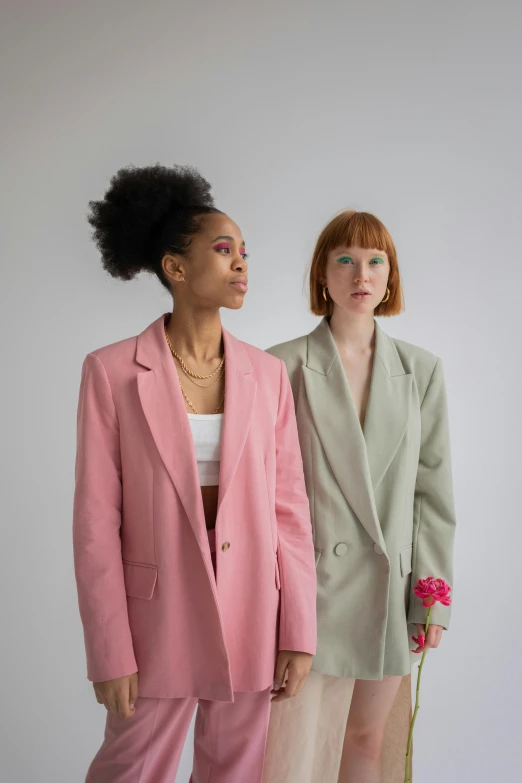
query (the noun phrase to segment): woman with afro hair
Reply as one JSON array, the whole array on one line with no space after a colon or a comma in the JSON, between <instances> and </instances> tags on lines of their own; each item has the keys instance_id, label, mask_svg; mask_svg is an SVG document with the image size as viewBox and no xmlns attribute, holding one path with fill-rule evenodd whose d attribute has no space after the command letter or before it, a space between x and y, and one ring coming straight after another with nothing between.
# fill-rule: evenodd
<instances>
[{"instance_id":1,"label":"woman with afro hair","mask_svg":"<svg viewBox=\"0 0 522 783\"><path fill-rule=\"evenodd\" d=\"M97 701L107 709L104 740L87 773L89 783L173 783L194 710L196 714L192 783L258 783L261 779L271 700L283 701L299 693L308 674L316 642L316 578L311 526L291 388L283 361L236 339L221 326L220 308L240 309L247 291L248 262L239 226L214 206L209 185L194 168L155 166L119 170L102 200L91 203L89 218L105 269L113 276L128 281L143 270L155 274L172 295L174 307L138 335L93 351L84 359L79 396L73 531L75 571L86 648L88 680L92 681Z\"/></svg>"}]
</instances>

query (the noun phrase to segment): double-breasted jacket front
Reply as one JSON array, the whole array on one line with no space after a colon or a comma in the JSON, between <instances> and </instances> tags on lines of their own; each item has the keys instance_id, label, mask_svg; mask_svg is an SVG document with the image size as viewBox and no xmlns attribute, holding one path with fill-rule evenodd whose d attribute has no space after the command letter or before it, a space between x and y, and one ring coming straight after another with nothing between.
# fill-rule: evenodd
<instances>
[{"instance_id":1,"label":"double-breasted jacket front","mask_svg":"<svg viewBox=\"0 0 522 783\"><path fill-rule=\"evenodd\" d=\"M313 669L326 674L365 679L380 679L385 675L404 675L410 671L413 624L426 622L426 610L412 590L418 579L430 576L441 577L451 584L455 519L453 502L447 405L441 361L426 350L390 337L377 324L369 400L362 429L335 342L326 317L312 333L268 349L271 353L284 360L292 384L311 515L317 566L318 594L317 598L318 646ZM448 628L450 608L437 604L432 610L431 622Z\"/></svg>"}]
</instances>

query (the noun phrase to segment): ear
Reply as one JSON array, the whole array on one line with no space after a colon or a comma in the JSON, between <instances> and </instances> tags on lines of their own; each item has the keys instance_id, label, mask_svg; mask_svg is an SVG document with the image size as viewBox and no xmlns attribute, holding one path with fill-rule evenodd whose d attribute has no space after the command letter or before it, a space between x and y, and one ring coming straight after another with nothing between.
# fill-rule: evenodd
<instances>
[{"instance_id":1,"label":"ear","mask_svg":"<svg viewBox=\"0 0 522 783\"><path fill-rule=\"evenodd\" d=\"M175 254L165 254L162 259L162 267L167 278L173 282L184 282L185 278L184 271L184 265L183 263L184 259L180 256Z\"/></svg>"}]
</instances>

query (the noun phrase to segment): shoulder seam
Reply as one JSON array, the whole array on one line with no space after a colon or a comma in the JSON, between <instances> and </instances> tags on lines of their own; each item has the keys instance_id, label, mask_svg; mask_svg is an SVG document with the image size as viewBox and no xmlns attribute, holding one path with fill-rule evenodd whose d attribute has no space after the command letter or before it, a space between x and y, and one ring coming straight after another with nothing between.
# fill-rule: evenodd
<instances>
[{"instance_id":1,"label":"shoulder seam","mask_svg":"<svg viewBox=\"0 0 522 783\"><path fill-rule=\"evenodd\" d=\"M95 357L100 364L109 389L111 399L118 428L118 432L120 429L120 424L116 406L115 403L111 384L104 364L102 360L95 351L94 351L87 355Z\"/></svg>"},{"instance_id":2,"label":"shoulder seam","mask_svg":"<svg viewBox=\"0 0 522 783\"><path fill-rule=\"evenodd\" d=\"M429 380L424 393L420 406L422 409L422 406L426 397L427 393L433 379L434 374L437 367L439 363L439 358L435 356L435 361L432 372L431 372Z\"/></svg>"}]
</instances>

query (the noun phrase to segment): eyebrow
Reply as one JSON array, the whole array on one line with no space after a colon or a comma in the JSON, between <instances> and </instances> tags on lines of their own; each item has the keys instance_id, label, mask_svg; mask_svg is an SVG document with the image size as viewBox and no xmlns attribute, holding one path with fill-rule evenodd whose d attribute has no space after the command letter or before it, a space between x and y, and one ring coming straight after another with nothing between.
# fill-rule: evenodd
<instances>
[{"instance_id":1,"label":"eyebrow","mask_svg":"<svg viewBox=\"0 0 522 783\"><path fill-rule=\"evenodd\" d=\"M341 253L337 254L337 257L342 258L344 257L353 259L353 256L348 253ZM383 255L381 254L376 254L371 256L371 259L380 258L378 259L383 259Z\"/></svg>"},{"instance_id":2,"label":"eyebrow","mask_svg":"<svg viewBox=\"0 0 522 783\"><path fill-rule=\"evenodd\" d=\"M215 242L219 240L227 240L231 242L235 241L233 237L225 235L221 235L212 240L212 242ZM245 243L244 239L241 243L243 246Z\"/></svg>"}]
</instances>

